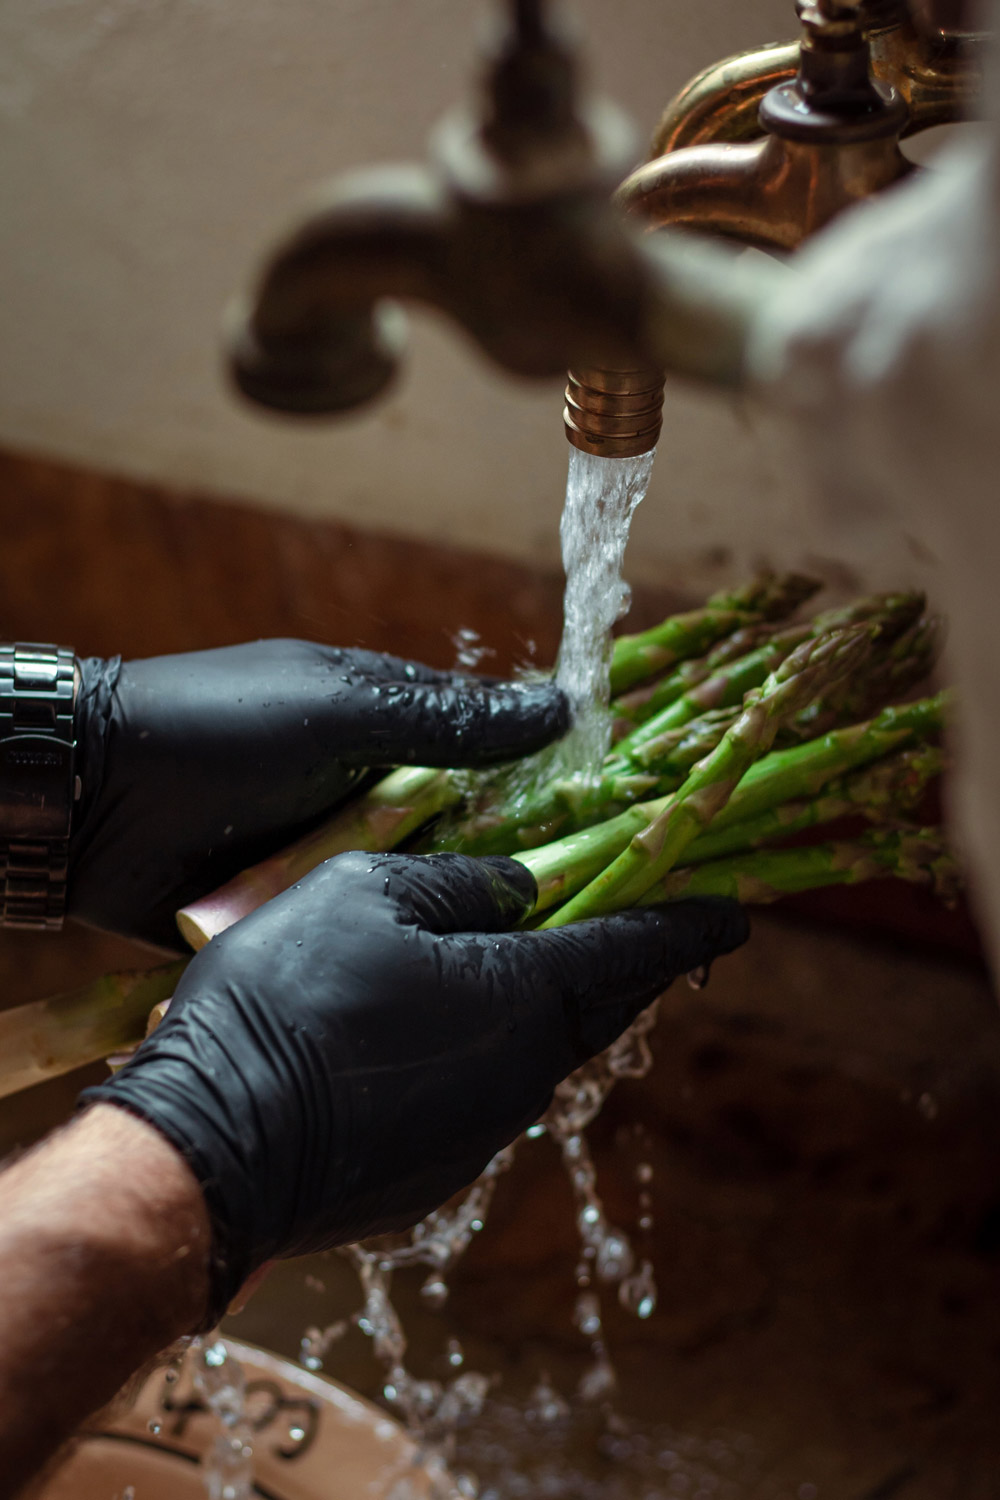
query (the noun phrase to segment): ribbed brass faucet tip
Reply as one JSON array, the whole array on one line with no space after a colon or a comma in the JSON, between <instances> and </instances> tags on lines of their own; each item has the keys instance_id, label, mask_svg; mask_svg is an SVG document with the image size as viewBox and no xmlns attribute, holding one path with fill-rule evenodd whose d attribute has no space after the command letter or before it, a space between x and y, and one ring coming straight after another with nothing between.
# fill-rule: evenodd
<instances>
[{"instance_id":1,"label":"ribbed brass faucet tip","mask_svg":"<svg viewBox=\"0 0 1000 1500\"><path fill-rule=\"evenodd\" d=\"M664 372L646 368L620 371L588 369L569 373L565 395L564 420L568 441L578 449L599 456L625 458L649 453L655 446L661 430L664 393Z\"/></svg>"}]
</instances>

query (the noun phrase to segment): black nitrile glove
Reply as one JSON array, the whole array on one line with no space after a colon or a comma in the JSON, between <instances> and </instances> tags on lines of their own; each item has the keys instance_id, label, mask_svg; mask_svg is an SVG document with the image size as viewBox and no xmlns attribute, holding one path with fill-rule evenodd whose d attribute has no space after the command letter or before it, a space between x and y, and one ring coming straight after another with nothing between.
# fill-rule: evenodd
<instances>
[{"instance_id":1,"label":"black nitrile glove","mask_svg":"<svg viewBox=\"0 0 1000 1500\"><path fill-rule=\"evenodd\" d=\"M749 933L746 915L733 901L704 899L633 911L550 931L510 932L534 901L534 877L513 859L353 854L340 855L212 941L187 969L165 1019L120 1073L82 1098L122 1105L158 1127L188 1160L205 1193L216 1240L211 1310L219 1316L249 1274L263 1262L409 1227L475 1179L494 1154L545 1111L558 1081L609 1044L676 977L740 945Z\"/></svg>"},{"instance_id":2,"label":"black nitrile glove","mask_svg":"<svg viewBox=\"0 0 1000 1500\"><path fill-rule=\"evenodd\" d=\"M297 838L344 798L366 770L400 764L481 767L522 756L551 742L568 728L569 705L555 686L490 683L370 652L281 639L132 662L84 660L77 709L78 768L84 789L71 840L69 914L83 921L166 947L182 948L173 913Z\"/></svg>"}]
</instances>

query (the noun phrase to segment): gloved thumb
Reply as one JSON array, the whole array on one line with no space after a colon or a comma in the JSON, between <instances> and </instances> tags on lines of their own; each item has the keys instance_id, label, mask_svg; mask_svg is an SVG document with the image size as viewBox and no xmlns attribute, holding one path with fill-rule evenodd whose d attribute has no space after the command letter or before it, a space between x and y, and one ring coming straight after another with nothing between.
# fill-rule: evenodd
<instances>
[{"instance_id":1,"label":"gloved thumb","mask_svg":"<svg viewBox=\"0 0 1000 1500\"><path fill-rule=\"evenodd\" d=\"M532 911L538 889L531 871L515 860L499 856L477 859L454 852L423 856L385 856L372 866L373 873L382 877L383 892L396 907L399 919L436 935L469 932L493 933L507 931Z\"/></svg>"}]
</instances>

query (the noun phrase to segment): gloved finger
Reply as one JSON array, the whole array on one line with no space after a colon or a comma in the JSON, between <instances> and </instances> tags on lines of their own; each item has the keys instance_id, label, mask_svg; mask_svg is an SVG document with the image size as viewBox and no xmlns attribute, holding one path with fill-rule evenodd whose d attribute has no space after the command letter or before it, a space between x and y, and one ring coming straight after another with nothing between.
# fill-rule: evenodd
<instances>
[{"instance_id":1,"label":"gloved finger","mask_svg":"<svg viewBox=\"0 0 1000 1500\"><path fill-rule=\"evenodd\" d=\"M387 855L374 865L369 857L365 862L396 909L400 921L413 924L434 935L469 932L490 933L506 932L531 911L538 892L532 872L515 860L499 856L477 859L452 852L425 856Z\"/></svg>"},{"instance_id":2,"label":"gloved finger","mask_svg":"<svg viewBox=\"0 0 1000 1500\"><path fill-rule=\"evenodd\" d=\"M562 1005L569 1029L571 1048L578 1063L604 1050L678 975L687 973L742 945L749 936L749 922L743 907L727 898L699 898L672 903L663 907L632 910L555 929L511 935L503 939L503 959L523 975L522 984L529 995L539 976L545 976L544 991Z\"/></svg>"},{"instance_id":3,"label":"gloved finger","mask_svg":"<svg viewBox=\"0 0 1000 1500\"><path fill-rule=\"evenodd\" d=\"M336 715L337 759L347 765L386 766L399 764L478 768L517 758L541 748L563 735L570 725L570 708L566 696L553 683L483 685L472 680L450 680L430 682L360 682L351 690L349 716L334 701L330 712ZM322 722L323 707L317 707L317 722Z\"/></svg>"},{"instance_id":4,"label":"gloved finger","mask_svg":"<svg viewBox=\"0 0 1000 1500\"><path fill-rule=\"evenodd\" d=\"M392 682L401 684L417 682L426 683L448 683L454 680L478 680L456 671L437 669L417 661L386 653L357 648L343 648L317 644L314 648L334 667L380 683Z\"/></svg>"}]
</instances>

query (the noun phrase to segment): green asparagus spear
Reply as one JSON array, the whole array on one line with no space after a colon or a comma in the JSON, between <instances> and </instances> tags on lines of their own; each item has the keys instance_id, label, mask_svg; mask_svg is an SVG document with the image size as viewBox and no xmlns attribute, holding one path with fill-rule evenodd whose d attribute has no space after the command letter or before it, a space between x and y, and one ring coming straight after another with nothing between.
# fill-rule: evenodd
<instances>
[{"instance_id":1,"label":"green asparagus spear","mask_svg":"<svg viewBox=\"0 0 1000 1500\"><path fill-rule=\"evenodd\" d=\"M899 698L929 675L939 658L944 639L944 626L939 616L924 616L888 643L881 637L876 641L868 670L855 681L842 683L834 692L809 707L788 726L788 738L809 739L841 724L869 717L887 704Z\"/></svg>"},{"instance_id":2,"label":"green asparagus spear","mask_svg":"<svg viewBox=\"0 0 1000 1500\"><path fill-rule=\"evenodd\" d=\"M826 886L849 884L892 876L928 886L945 901L955 900L961 888L961 876L938 828L877 830L851 842L838 842L776 850L762 850L672 871L642 895L640 904L655 904L692 896L731 896L745 903L769 903L787 894Z\"/></svg>"},{"instance_id":3,"label":"green asparagus spear","mask_svg":"<svg viewBox=\"0 0 1000 1500\"><path fill-rule=\"evenodd\" d=\"M713 831L745 820L791 799L814 796L834 777L942 732L951 700L947 691L906 705L887 708L871 720L828 733L809 742L771 753L749 769L727 806L721 810L713 824Z\"/></svg>"},{"instance_id":4,"label":"green asparagus spear","mask_svg":"<svg viewBox=\"0 0 1000 1500\"><path fill-rule=\"evenodd\" d=\"M789 652L805 638L859 623L868 623L879 627L878 644L901 641L892 656L897 665L908 664L913 682L926 673L918 664L926 659L926 651L913 660L920 647L912 631L925 602L922 593L878 594L818 615L813 621L775 631L739 658L727 658L701 680L679 693L670 693L656 683L638 715L639 726L619 741L615 754L623 759L633 758L635 749L664 731L682 725L711 708L740 703L747 690L759 686ZM887 692L881 689L871 711L880 706L895 692L894 686ZM844 714L849 720L867 716L863 710Z\"/></svg>"},{"instance_id":5,"label":"green asparagus spear","mask_svg":"<svg viewBox=\"0 0 1000 1500\"><path fill-rule=\"evenodd\" d=\"M347 850L386 851L395 848L425 823L461 800L461 787L449 771L422 767L402 767L388 774L366 792L345 804L320 826L280 852L241 872L219 889L195 901L177 913L178 930L193 949L198 950L214 936L295 883L303 875L328 858Z\"/></svg>"},{"instance_id":6,"label":"green asparagus spear","mask_svg":"<svg viewBox=\"0 0 1000 1500\"><path fill-rule=\"evenodd\" d=\"M931 780L942 772L945 761L944 752L937 746L924 745L898 753L828 783L816 797L787 801L750 819L722 828L711 827L688 847L683 856L685 866L774 844L804 830L848 817L861 815L874 821L898 822L914 811L921 801Z\"/></svg>"},{"instance_id":7,"label":"green asparagus spear","mask_svg":"<svg viewBox=\"0 0 1000 1500\"><path fill-rule=\"evenodd\" d=\"M658 740L663 734L679 729L708 711L740 705L747 691L761 685L767 677L796 646L814 634L809 625L798 625L774 634L752 651L722 667L640 724L616 745L613 759L624 770L627 765L648 742Z\"/></svg>"},{"instance_id":8,"label":"green asparagus spear","mask_svg":"<svg viewBox=\"0 0 1000 1500\"><path fill-rule=\"evenodd\" d=\"M822 612L813 618L812 625L817 632L846 627L853 624L870 623L879 625L879 642L894 641L915 623L923 613L926 603L923 593L915 591L905 591L898 593L884 593L861 597L847 604Z\"/></svg>"},{"instance_id":9,"label":"green asparagus spear","mask_svg":"<svg viewBox=\"0 0 1000 1500\"><path fill-rule=\"evenodd\" d=\"M641 681L664 672L678 662L702 654L714 643L738 629L760 620L777 620L787 616L818 589L818 582L794 574L764 577L737 591L714 595L703 608L671 617L652 629L638 634L621 636L614 642L611 673L611 693L617 695Z\"/></svg>"},{"instance_id":10,"label":"green asparagus spear","mask_svg":"<svg viewBox=\"0 0 1000 1500\"><path fill-rule=\"evenodd\" d=\"M0 1012L0 1098L105 1057L144 1038L151 1008L170 998L187 963L183 960L146 971L111 973L74 991Z\"/></svg>"},{"instance_id":11,"label":"green asparagus spear","mask_svg":"<svg viewBox=\"0 0 1000 1500\"><path fill-rule=\"evenodd\" d=\"M515 812L500 809L473 814L441 832L433 831L417 847L418 852L456 851L474 855L516 854L534 848L568 832L601 823L661 788L660 775L634 773L624 776L608 775L591 783L567 779L551 780L534 795L522 801ZM685 773L676 770L671 779L679 784Z\"/></svg>"},{"instance_id":12,"label":"green asparagus spear","mask_svg":"<svg viewBox=\"0 0 1000 1500\"><path fill-rule=\"evenodd\" d=\"M619 696L612 701L611 710L618 720L635 724L643 723L730 662L735 661L768 642L781 627L764 621L734 631L705 654L682 662L674 671Z\"/></svg>"},{"instance_id":13,"label":"green asparagus spear","mask_svg":"<svg viewBox=\"0 0 1000 1500\"><path fill-rule=\"evenodd\" d=\"M684 850L726 804L749 767L769 749L780 726L834 680L858 668L870 649L872 631L863 625L804 642L777 669L762 687L748 694L742 712L715 750L695 766L686 782L656 821L632 839L629 845L605 871L542 924L550 927L633 904L672 868Z\"/></svg>"},{"instance_id":14,"label":"green asparagus spear","mask_svg":"<svg viewBox=\"0 0 1000 1500\"><path fill-rule=\"evenodd\" d=\"M687 848L682 858L685 865L748 850L807 828L853 814L889 819L903 817L918 805L930 780L941 770L944 758L937 746L921 745L891 755L839 778L831 779L816 796L781 802L781 778L770 779L774 805L720 830L717 820ZM545 912L584 888L640 833L662 813L672 799L664 797L634 806L614 818L517 856L534 874L539 889L535 913ZM877 739L870 746L877 752Z\"/></svg>"},{"instance_id":15,"label":"green asparagus spear","mask_svg":"<svg viewBox=\"0 0 1000 1500\"><path fill-rule=\"evenodd\" d=\"M511 808L502 806L473 812L448 828L432 832L418 848L423 852L457 851L478 856L518 853L604 822L640 800L679 789L694 764L715 748L739 715L739 709L731 708L705 714L680 730L672 731L642 747L643 766L608 760L603 775L592 783L554 778Z\"/></svg>"}]
</instances>

